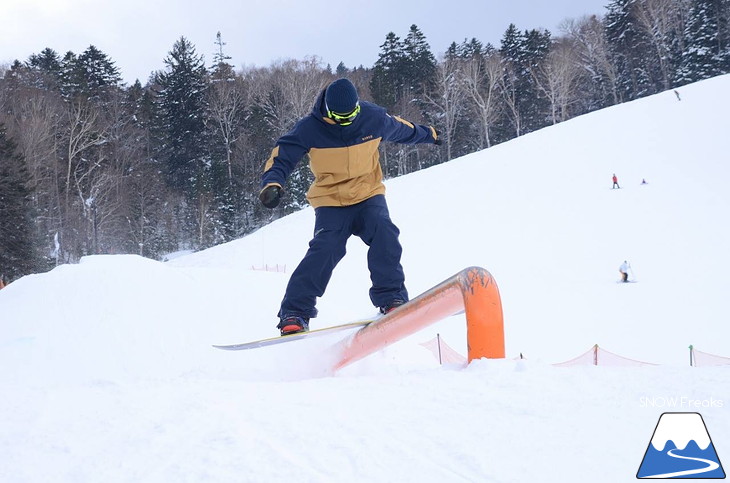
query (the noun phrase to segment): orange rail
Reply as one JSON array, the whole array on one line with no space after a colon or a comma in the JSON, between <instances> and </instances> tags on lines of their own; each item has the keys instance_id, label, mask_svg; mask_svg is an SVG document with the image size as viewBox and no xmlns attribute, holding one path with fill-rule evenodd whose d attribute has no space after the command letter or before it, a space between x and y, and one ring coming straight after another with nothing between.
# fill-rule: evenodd
<instances>
[{"instance_id":1,"label":"orange rail","mask_svg":"<svg viewBox=\"0 0 730 483\"><path fill-rule=\"evenodd\" d=\"M470 267L465 269L402 306L360 330L352 336L341 343L338 359L333 370L340 369L396 342L442 319L465 310L467 326L468 361L481 358L505 358L503 319L501 301L496 283L489 272L479 267Z\"/></svg>"}]
</instances>

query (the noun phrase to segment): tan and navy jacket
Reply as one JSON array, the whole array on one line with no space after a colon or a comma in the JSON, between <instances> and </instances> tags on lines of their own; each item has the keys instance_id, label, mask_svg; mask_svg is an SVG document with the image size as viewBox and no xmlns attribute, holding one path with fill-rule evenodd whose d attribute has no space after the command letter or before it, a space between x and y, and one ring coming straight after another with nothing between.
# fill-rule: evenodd
<instances>
[{"instance_id":1,"label":"tan and navy jacket","mask_svg":"<svg viewBox=\"0 0 730 483\"><path fill-rule=\"evenodd\" d=\"M355 204L376 195L385 193L382 177L378 147L382 141L408 144L435 143L438 137L434 128L411 123L396 116L391 116L381 107L372 103L360 101L361 110L351 125L341 126L325 116L324 90L314 104L312 112L297 123L292 130L280 138L266 163L262 177L262 187L274 183L284 186L289 175L305 154L309 154L310 168L316 178L307 193L307 199L313 207L328 206L347 206Z\"/></svg>"}]
</instances>

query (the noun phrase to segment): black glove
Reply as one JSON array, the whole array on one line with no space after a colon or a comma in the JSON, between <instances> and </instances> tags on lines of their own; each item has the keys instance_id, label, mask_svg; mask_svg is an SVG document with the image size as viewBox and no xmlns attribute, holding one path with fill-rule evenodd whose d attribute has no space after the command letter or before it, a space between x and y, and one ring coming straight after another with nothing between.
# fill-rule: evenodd
<instances>
[{"instance_id":1,"label":"black glove","mask_svg":"<svg viewBox=\"0 0 730 483\"><path fill-rule=\"evenodd\" d=\"M279 205L283 192L283 188L277 183L269 183L263 188L259 194L259 198L261 202L265 207L270 209L274 208Z\"/></svg>"},{"instance_id":2,"label":"black glove","mask_svg":"<svg viewBox=\"0 0 730 483\"><path fill-rule=\"evenodd\" d=\"M442 145L442 141L440 137L440 131L434 129L436 136L436 140L435 138L434 144L438 146Z\"/></svg>"}]
</instances>

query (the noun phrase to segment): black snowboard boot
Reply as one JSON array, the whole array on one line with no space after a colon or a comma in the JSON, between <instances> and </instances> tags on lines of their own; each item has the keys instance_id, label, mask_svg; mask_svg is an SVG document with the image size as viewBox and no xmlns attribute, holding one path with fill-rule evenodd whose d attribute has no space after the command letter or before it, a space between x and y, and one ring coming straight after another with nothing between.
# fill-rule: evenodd
<instances>
[{"instance_id":1,"label":"black snowboard boot","mask_svg":"<svg viewBox=\"0 0 730 483\"><path fill-rule=\"evenodd\" d=\"M281 318L280 322L277 326L280 330L280 334L283 336L302 332L306 332L309 330L308 323L308 319L298 316L286 316Z\"/></svg>"},{"instance_id":2,"label":"black snowboard boot","mask_svg":"<svg viewBox=\"0 0 730 483\"><path fill-rule=\"evenodd\" d=\"M405 304L406 302L402 300L396 299L387 304L387 305L380 307L380 311L382 314L386 314Z\"/></svg>"}]
</instances>

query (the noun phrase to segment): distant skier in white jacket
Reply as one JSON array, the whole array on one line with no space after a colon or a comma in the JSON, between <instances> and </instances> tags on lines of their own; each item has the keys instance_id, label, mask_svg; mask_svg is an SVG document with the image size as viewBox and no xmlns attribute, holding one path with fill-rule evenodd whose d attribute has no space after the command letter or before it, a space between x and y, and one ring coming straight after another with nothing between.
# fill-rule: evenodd
<instances>
[{"instance_id":1,"label":"distant skier in white jacket","mask_svg":"<svg viewBox=\"0 0 730 483\"><path fill-rule=\"evenodd\" d=\"M628 275L630 267L630 266L626 260L619 266L619 271L621 275L621 281L625 283L628 282Z\"/></svg>"}]
</instances>

